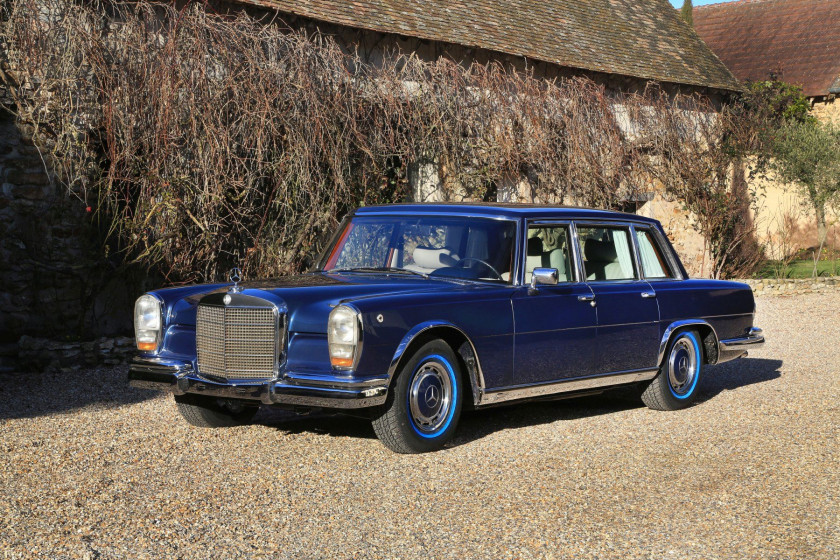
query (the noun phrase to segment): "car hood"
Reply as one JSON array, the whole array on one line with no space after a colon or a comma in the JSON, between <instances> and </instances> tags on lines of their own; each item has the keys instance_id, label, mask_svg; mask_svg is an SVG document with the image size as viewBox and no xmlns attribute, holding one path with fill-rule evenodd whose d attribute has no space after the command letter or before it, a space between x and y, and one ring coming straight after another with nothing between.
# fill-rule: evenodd
<instances>
[{"instance_id":1,"label":"car hood","mask_svg":"<svg viewBox=\"0 0 840 560\"><path fill-rule=\"evenodd\" d=\"M366 297L418 292L436 292L467 289L464 284L447 279L436 279L404 274L356 273L325 273L318 272L273 279L240 283L242 293L275 301L282 300L288 308L288 328L292 332L326 333L326 319L331 309L340 303ZM153 292L163 300L168 312L168 324L195 325L196 307L204 296L227 291L232 284L211 284L158 290Z\"/></svg>"}]
</instances>

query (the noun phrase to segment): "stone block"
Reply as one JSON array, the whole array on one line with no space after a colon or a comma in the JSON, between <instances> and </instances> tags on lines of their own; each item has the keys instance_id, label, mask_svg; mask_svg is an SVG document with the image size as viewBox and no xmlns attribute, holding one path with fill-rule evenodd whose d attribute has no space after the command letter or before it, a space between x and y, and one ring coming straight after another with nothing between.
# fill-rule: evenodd
<instances>
[{"instance_id":1,"label":"stone block","mask_svg":"<svg viewBox=\"0 0 840 560\"><path fill-rule=\"evenodd\" d=\"M13 184L9 190L12 197L16 199L35 200L45 200L49 195L49 189L46 185L28 184Z\"/></svg>"},{"instance_id":2,"label":"stone block","mask_svg":"<svg viewBox=\"0 0 840 560\"><path fill-rule=\"evenodd\" d=\"M27 171L19 169L6 169L5 178L7 182L20 185L36 185L45 186L50 184L50 177L44 172Z\"/></svg>"}]
</instances>

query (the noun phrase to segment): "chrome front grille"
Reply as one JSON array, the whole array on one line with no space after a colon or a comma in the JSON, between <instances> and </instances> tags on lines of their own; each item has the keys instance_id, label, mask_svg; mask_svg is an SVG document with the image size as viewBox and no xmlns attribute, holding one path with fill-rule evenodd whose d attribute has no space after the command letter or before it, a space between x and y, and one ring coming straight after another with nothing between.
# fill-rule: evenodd
<instances>
[{"instance_id":1,"label":"chrome front grille","mask_svg":"<svg viewBox=\"0 0 840 560\"><path fill-rule=\"evenodd\" d=\"M213 305L199 305L197 311L196 336L196 344L199 373L220 378L239 380L274 378L278 359L278 339L281 335L279 319L273 307L229 307Z\"/></svg>"}]
</instances>

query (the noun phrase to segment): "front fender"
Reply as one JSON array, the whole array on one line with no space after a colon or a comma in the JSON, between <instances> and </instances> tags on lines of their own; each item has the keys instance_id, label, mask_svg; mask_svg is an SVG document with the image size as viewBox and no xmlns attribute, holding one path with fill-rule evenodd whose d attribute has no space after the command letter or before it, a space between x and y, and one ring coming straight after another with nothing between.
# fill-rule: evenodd
<instances>
[{"instance_id":1,"label":"front fender","mask_svg":"<svg viewBox=\"0 0 840 560\"><path fill-rule=\"evenodd\" d=\"M467 366L467 374L469 379L475 406L479 403L485 388L485 382L479 358L473 342L463 329L450 322L439 320L431 320L419 324L410 329L401 340L392 358L388 371L389 384L402 365L413 355L413 351L424 342L432 338L441 338L451 345L455 353L460 354Z\"/></svg>"}]
</instances>

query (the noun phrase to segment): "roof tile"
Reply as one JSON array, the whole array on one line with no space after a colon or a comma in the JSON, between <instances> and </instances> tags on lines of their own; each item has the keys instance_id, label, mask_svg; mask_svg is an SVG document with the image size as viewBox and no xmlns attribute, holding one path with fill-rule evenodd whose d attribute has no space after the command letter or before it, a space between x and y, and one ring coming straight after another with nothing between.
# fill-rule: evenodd
<instances>
[{"instance_id":1,"label":"roof tile","mask_svg":"<svg viewBox=\"0 0 840 560\"><path fill-rule=\"evenodd\" d=\"M736 90L740 87L730 72L682 20L667 0L457 0L371 0L364 2L341 0L238 0L309 18L345 26L481 48L556 64L561 66L640 78L728 90Z\"/></svg>"},{"instance_id":2,"label":"roof tile","mask_svg":"<svg viewBox=\"0 0 840 560\"><path fill-rule=\"evenodd\" d=\"M693 17L695 30L739 80L765 80L772 73L778 74L784 81L801 85L807 97L828 95L834 81L840 84L840 47L836 44L840 33L840 0L739 0L735 2L715 4L695 8Z\"/></svg>"}]
</instances>

